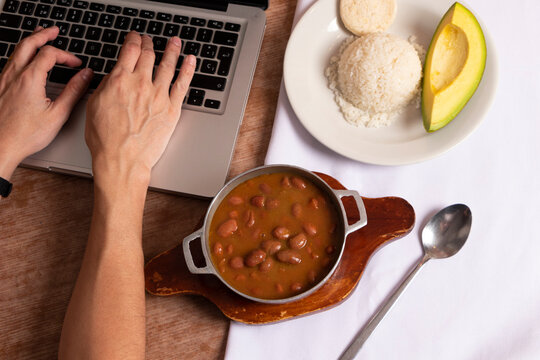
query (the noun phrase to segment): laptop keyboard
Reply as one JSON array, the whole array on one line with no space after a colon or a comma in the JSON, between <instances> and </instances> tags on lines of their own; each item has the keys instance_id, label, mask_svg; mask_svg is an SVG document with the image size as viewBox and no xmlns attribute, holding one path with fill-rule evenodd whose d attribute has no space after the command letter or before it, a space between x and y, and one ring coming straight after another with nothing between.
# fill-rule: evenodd
<instances>
[{"instance_id":1,"label":"laptop keyboard","mask_svg":"<svg viewBox=\"0 0 540 360\"><path fill-rule=\"evenodd\" d=\"M224 109L226 100L226 89L231 80L233 57L237 47L241 28L240 24L199 17L192 17L175 13L165 13L137 7L126 7L95 2L72 0L34 0L28 1L6 0L0 16L0 71L2 70L18 42L31 34L35 27L39 25L45 28L55 25L61 29L59 35L50 45L73 53L83 61L82 67L91 67L94 71L94 76L89 89L95 89L106 74L110 72L114 66L122 43L130 30L150 35L153 40L157 66L162 58L168 39L173 36L179 36L183 43L181 54L176 67L175 80L185 56L192 54L197 57L196 71L186 97L184 107L201 111L220 112ZM54 83L65 84L79 70L57 65L50 71L48 81Z\"/></svg>"}]
</instances>

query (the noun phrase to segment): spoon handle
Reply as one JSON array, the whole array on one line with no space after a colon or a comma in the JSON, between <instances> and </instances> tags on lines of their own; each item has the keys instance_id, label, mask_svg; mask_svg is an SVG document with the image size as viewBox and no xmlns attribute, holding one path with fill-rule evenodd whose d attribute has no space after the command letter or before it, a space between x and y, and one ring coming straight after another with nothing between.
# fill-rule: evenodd
<instances>
[{"instance_id":1,"label":"spoon handle","mask_svg":"<svg viewBox=\"0 0 540 360\"><path fill-rule=\"evenodd\" d=\"M392 307L396 301L420 269L429 259L430 257L424 256L411 271L389 298L385 302L381 307L372 317L368 322L365 327L360 330L355 336L353 340L347 348L342 354L339 360L352 360L356 355L370 335Z\"/></svg>"}]
</instances>

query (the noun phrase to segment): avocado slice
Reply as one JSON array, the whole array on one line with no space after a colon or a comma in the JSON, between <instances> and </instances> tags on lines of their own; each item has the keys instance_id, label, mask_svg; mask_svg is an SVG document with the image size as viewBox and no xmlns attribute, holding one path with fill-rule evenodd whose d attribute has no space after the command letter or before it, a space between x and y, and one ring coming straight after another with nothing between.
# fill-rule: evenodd
<instances>
[{"instance_id":1,"label":"avocado slice","mask_svg":"<svg viewBox=\"0 0 540 360\"><path fill-rule=\"evenodd\" d=\"M425 129L429 132L433 132L445 126L462 110L477 88L484 72L486 60L486 48L485 39L481 27L472 13L462 5L456 2L450 8L443 17L434 34L428 50L425 62L422 89L422 115Z\"/></svg>"}]
</instances>

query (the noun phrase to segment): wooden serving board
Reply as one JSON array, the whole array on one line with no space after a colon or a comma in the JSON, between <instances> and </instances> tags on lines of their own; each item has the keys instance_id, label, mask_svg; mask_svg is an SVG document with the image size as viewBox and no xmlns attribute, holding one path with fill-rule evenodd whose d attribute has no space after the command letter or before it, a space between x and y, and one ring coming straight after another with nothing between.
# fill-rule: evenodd
<instances>
[{"instance_id":1,"label":"wooden serving board","mask_svg":"<svg viewBox=\"0 0 540 360\"><path fill-rule=\"evenodd\" d=\"M145 288L151 295L166 296L185 293L202 295L211 301L230 319L249 324L262 324L281 321L295 317L309 314L333 307L347 298L358 283L371 255L381 246L393 240L405 236L413 229L415 221L415 214L411 205L403 199L396 197L386 197L382 198L363 198L368 220L367 225L347 237L344 252L340 262L334 273L324 285L308 297L286 304L263 304L246 299L230 290L215 275L192 275L186 266L181 244L151 259L145 266ZM349 224L359 220L358 211L353 199L343 198ZM337 180L327 175L318 173L320 177L336 190L346 189Z\"/></svg>"}]
</instances>

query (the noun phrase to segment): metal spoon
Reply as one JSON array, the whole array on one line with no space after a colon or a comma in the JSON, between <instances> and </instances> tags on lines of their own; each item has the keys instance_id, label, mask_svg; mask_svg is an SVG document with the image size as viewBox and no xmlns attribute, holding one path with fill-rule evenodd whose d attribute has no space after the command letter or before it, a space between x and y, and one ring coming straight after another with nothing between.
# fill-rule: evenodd
<instances>
[{"instance_id":1,"label":"metal spoon","mask_svg":"<svg viewBox=\"0 0 540 360\"><path fill-rule=\"evenodd\" d=\"M423 229L421 234L424 253L424 256L377 312L369 321L366 326L358 332L348 347L341 356L339 360L349 360L353 359L375 328L384 317L407 286L422 266L430 259L440 259L450 257L457 253L467 240L471 227L472 217L470 209L466 205L460 204L456 204L447 207L441 210L430 219Z\"/></svg>"}]
</instances>

